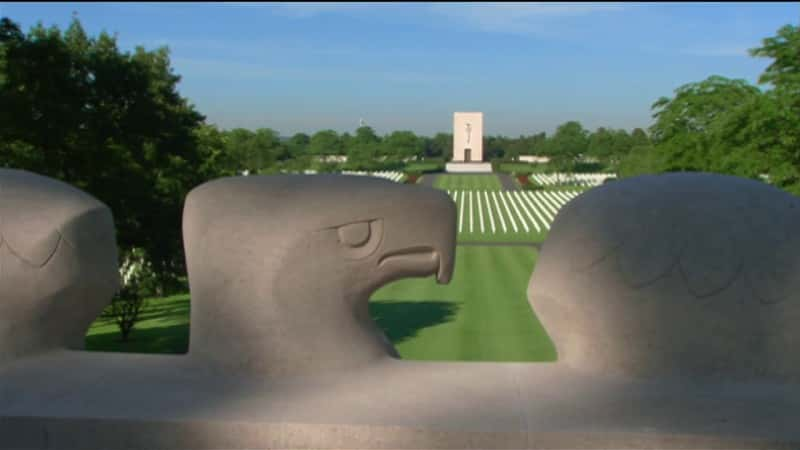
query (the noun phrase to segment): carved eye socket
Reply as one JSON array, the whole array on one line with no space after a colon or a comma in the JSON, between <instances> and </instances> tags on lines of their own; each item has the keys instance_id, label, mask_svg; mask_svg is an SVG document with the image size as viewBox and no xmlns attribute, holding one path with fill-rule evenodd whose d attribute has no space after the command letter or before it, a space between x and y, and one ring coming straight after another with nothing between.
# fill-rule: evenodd
<instances>
[{"instance_id":1,"label":"carved eye socket","mask_svg":"<svg viewBox=\"0 0 800 450\"><path fill-rule=\"evenodd\" d=\"M359 247L365 244L369 240L371 232L369 222L360 222L342 226L338 230L339 241L346 246L351 247Z\"/></svg>"},{"instance_id":2,"label":"carved eye socket","mask_svg":"<svg viewBox=\"0 0 800 450\"><path fill-rule=\"evenodd\" d=\"M382 239L383 230L382 226L383 222L380 218L376 220L366 221L342 225L337 228L337 234L339 242L346 250L344 255L349 259L361 259L374 253L379 246Z\"/></svg>"}]
</instances>

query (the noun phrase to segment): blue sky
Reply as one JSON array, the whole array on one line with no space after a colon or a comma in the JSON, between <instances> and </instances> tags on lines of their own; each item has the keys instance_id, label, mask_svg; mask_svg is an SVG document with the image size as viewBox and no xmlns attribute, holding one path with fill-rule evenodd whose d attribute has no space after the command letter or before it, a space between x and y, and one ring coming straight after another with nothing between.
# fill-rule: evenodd
<instances>
[{"instance_id":1,"label":"blue sky","mask_svg":"<svg viewBox=\"0 0 800 450\"><path fill-rule=\"evenodd\" d=\"M519 135L552 130L567 120L579 120L590 130L602 126L631 129L651 125L650 105L661 96L669 96L678 86L716 74L755 82L769 60L751 58L746 52L785 24L800 21L800 3L636 4L632 3L468 4L423 3L411 4L349 4L225 3L221 4L119 3L0 3L0 14L20 23L26 31L38 21L66 28L74 10L91 36L104 29L117 34L121 48L170 46L174 71L183 77L178 89L212 122L223 128L274 128L284 135L328 129L353 132L361 117L378 131L409 130L425 135L451 130L453 111L484 111L485 134Z\"/></svg>"}]
</instances>

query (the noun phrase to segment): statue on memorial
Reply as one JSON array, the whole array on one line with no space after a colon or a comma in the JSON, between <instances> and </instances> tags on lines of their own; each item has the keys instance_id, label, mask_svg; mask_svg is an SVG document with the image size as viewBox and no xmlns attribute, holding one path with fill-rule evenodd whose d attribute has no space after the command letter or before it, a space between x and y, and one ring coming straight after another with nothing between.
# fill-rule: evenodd
<instances>
[{"instance_id":1,"label":"statue on memorial","mask_svg":"<svg viewBox=\"0 0 800 450\"><path fill-rule=\"evenodd\" d=\"M466 138L467 136L466 143L468 144L470 143L471 131L472 128L470 123L466 123L465 127L466 133Z\"/></svg>"}]
</instances>

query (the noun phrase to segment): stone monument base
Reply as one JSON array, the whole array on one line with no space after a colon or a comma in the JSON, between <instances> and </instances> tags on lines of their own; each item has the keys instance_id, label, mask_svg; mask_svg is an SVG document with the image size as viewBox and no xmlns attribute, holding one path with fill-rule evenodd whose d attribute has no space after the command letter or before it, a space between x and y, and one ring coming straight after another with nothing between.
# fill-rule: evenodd
<instances>
[{"instance_id":1,"label":"stone monument base","mask_svg":"<svg viewBox=\"0 0 800 450\"><path fill-rule=\"evenodd\" d=\"M800 443L797 413L800 408L800 390L793 384L768 383L694 382L686 380L640 380L574 371L558 363L427 362L384 358L355 371L294 377L266 377L243 374L220 376L184 355L131 354L61 350L3 367L0 388L0 449L67 449L100 450L166 449L181 450L292 448L506 448L524 449L585 448L750 448L797 449Z\"/></svg>"},{"instance_id":2,"label":"stone monument base","mask_svg":"<svg viewBox=\"0 0 800 450\"><path fill-rule=\"evenodd\" d=\"M446 164L446 172L451 173L492 173L492 167L490 163L480 162L450 162Z\"/></svg>"}]
</instances>

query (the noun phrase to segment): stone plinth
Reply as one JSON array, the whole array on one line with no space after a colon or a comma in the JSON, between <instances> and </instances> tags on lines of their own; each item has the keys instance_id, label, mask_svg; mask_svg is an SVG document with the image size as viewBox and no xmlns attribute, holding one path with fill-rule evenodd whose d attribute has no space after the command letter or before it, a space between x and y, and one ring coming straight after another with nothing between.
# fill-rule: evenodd
<instances>
[{"instance_id":1,"label":"stone plinth","mask_svg":"<svg viewBox=\"0 0 800 450\"><path fill-rule=\"evenodd\" d=\"M446 172L451 173L492 173L492 167L490 163L477 163L451 162L446 164L445 168Z\"/></svg>"}]
</instances>

